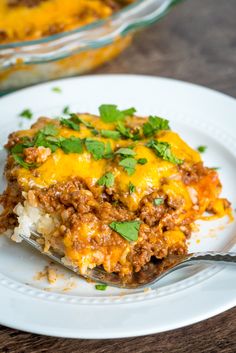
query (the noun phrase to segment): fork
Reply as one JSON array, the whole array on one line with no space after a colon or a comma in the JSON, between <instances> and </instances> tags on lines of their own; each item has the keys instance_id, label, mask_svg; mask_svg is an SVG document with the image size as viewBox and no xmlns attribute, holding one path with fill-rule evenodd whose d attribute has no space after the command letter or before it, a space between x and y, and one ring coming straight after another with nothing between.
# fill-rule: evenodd
<instances>
[{"instance_id":1,"label":"fork","mask_svg":"<svg viewBox=\"0 0 236 353\"><path fill-rule=\"evenodd\" d=\"M37 233L32 230L30 238L21 234L22 239L32 247L38 250L42 254L48 257L55 262L72 271L81 277L91 281L93 281L116 287L128 289L138 289L152 286L169 274L181 268L198 264L214 264L216 263L236 265L236 252L221 253L217 252L198 252L181 255L171 255L161 260L157 260L150 262L144 266L142 270L132 275L132 277L127 280L123 280L118 274L106 272L102 267L96 267L92 269L88 269L87 272L82 274L78 268L62 263L62 257L53 251L44 252L43 247L37 240L42 237Z\"/></svg>"}]
</instances>

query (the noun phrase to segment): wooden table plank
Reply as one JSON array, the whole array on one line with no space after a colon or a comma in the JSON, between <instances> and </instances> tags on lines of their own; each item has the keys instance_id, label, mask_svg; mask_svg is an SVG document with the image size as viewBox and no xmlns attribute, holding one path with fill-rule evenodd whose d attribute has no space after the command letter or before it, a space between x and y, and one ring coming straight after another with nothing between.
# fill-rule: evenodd
<instances>
[{"instance_id":1,"label":"wooden table plank","mask_svg":"<svg viewBox=\"0 0 236 353\"><path fill-rule=\"evenodd\" d=\"M144 32L137 35L132 46L117 59L96 71L98 73L125 73L157 75L175 78L193 82L214 88L236 97L236 0L189 0L175 8L167 17ZM115 340L78 340L53 338L26 333L0 326L0 353L79 353L83 352L96 353L110 352L123 353L160 353L165 352L172 353L236 353L236 307L213 318L188 327L164 333L144 337Z\"/></svg>"}]
</instances>

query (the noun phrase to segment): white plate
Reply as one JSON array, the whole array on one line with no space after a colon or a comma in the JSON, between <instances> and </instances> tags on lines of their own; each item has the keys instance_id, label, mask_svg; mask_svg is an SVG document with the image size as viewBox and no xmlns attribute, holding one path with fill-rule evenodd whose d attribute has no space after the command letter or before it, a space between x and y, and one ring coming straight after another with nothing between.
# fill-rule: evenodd
<instances>
[{"instance_id":1,"label":"white plate","mask_svg":"<svg viewBox=\"0 0 236 353\"><path fill-rule=\"evenodd\" d=\"M96 291L93 284L89 284L65 271L62 278L54 285L50 285L44 280L34 279L36 273L44 268L48 261L23 244L16 244L1 236L0 241L0 324L32 332L56 336L82 338L112 338L144 335L173 329L208 318L234 306L236 302L236 274L235 267L227 267L211 266L206 268L200 267L183 270L159 282L158 287L147 292L141 291L127 291L109 288L104 292ZM55 81L19 91L1 99L0 144L6 141L8 133L19 128L19 123L23 120L17 116L24 108L30 108L36 117L43 115L59 116L64 106L69 105L72 111L80 111L97 112L97 107L103 103L114 103L123 109L134 105L140 115L156 114L170 119L172 128L178 132L191 146L207 145L208 149L203 156L207 166L220 167L219 173L223 184L223 195L236 205L235 177L236 173L236 141L233 134L236 130L236 101L232 98L205 88L174 80L141 76L111 75L107 76L92 76ZM235 245L236 223L227 224L227 218L216 222L200 223L200 233L192 235L191 250L201 251L210 250L226 250ZM60 87L63 93L54 93L52 87ZM3 150L0 155L2 169L5 156ZM28 126L32 122L24 120L23 126Z\"/></svg>"}]
</instances>

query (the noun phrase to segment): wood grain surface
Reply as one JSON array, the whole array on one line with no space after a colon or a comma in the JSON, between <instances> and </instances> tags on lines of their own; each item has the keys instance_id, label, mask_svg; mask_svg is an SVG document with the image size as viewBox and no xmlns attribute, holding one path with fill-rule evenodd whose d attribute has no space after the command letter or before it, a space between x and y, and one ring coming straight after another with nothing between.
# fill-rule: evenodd
<instances>
[{"instance_id":1,"label":"wood grain surface","mask_svg":"<svg viewBox=\"0 0 236 353\"><path fill-rule=\"evenodd\" d=\"M236 97L236 0L188 0L177 7L164 19L145 31L137 35L132 46L117 59L96 71L98 73L126 73L156 75L175 78L200 84L219 90ZM117 353L197 353L236 353L236 307L215 317L191 326L169 332L144 337L114 340L83 340L61 339L42 336L21 332L4 327L0 327L0 353L102 353L106 352Z\"/></svg>"}]
</instances>

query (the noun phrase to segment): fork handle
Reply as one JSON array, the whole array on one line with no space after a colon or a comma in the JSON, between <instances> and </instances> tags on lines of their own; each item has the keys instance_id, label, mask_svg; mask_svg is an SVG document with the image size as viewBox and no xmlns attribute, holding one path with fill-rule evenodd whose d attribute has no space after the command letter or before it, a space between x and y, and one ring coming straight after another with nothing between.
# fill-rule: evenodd
<instances>
[{"instance_id":1,"label":"fork handle","mask_svg":"<svg viewBox=\"0 0 236 353\"><path fill-rule=\"evenodd\" d=\"M188 262L196 262L194 261L201 262L207 262L211 263L214 262L229 263L236 264L236 252L219 253L217 252L207 252L203 253L199 252L201 253L195 253L189 254L189 258L185 261Z\"/></svg>"}]
</instances>

